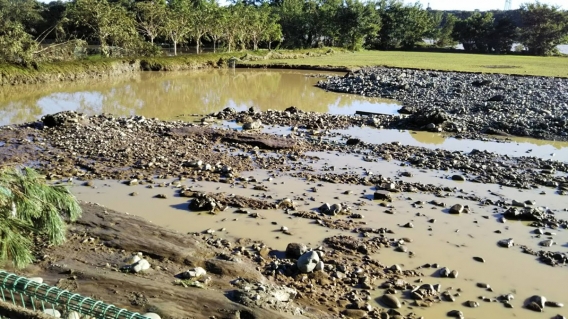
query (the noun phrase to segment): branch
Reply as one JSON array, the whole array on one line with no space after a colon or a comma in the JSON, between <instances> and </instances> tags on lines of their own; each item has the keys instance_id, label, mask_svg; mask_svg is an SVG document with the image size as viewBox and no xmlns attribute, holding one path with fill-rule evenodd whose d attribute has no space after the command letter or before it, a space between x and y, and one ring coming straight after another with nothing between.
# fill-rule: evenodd
<instances>
[{"instance_id":1,"label":"branch","mask_svg":"<svg viewBox=\"0 0 568 319\"><path fill-rule=\"evenodd\" d=\"M69 43L74 40L70 40L60 43L48 46L40 50L33 52L33 54L38 54L49 49L59 46L64 45Z\"/></svg>"},{"instance_id":2,"label":"branch","mask_svg":"<svg viewBox=\"0 0 568 319\"><path fill-rule=\"evenodd\" d=\"M41 43L45 40L45 39L57 26L57 24L56 24L49 28L44 31L39 35L38 36L35 40L36 42ZM43 36L44 37L40 40L38 40L38 39Z\"/></svg>"}]
</instances>

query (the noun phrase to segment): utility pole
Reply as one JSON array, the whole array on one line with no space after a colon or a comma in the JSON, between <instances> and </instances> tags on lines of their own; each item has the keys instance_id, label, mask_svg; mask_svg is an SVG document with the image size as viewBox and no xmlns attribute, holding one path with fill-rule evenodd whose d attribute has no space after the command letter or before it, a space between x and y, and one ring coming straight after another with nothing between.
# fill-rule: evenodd
<instances>
[{"instance_id":1,"label":"utility pole","mask_svg":"<svg viewBox=\"0 0 568 319\"><path fill-rule=\"evenodd\" d=\"M505 11L512 10L512 0L505 0L505 5L504 9Z\"/></svg>"}]
</instances>

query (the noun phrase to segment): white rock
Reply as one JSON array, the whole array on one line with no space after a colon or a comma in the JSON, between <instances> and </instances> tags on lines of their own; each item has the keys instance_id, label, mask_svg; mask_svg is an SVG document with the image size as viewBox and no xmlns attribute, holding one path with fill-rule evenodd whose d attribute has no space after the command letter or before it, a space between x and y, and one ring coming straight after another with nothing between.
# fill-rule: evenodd
<instances>
[{"instance_id":1,"label":"white rock","mask_svg":"<svg viewBox=\"0 0 568 319\"><path fill-rule=\"evenodd\" d=\"M161 318L158 314L149 312L142 315L144 316L151 319L161 319Z\"/></svg>"},{"instance_id":2,"label":"white rock","mask_svg":"<svg viewBox=\"0 0 568 319\"><path fill-rule=\"evenodd\" d=\"M181 276L185 279L198 278L203 276L206 275L206 271L201 267L196 267L181 274Z\"/></svg>"},{"instance_id":3,"label":"white rock","mask_svg":"<svg viewBox=\"0 0 568 319\"><path fill-rule=\"evenodd\" d=\"M43 278L39 277L31 277L27 279L34 282L41 283L39 284L43 283Z\"/></svg>"},{"instance_id":4,"label":"white rock","mask_svg":"<svg viewBox=\"0 0 568 319\"><path fill-rule=\"evenodd\" d=\"M314 271L322 271L324 270L324 266L325 266L323 262L323 261L319 260L321 261L317 262L316 267L315 265Z\"/></svg>"},{"instance_id":5,"label":"white rock","mask_svg":"<svg viewBox=\"0 0 568 319\"><path fill-rule=\"evenodd\" d=\"M314 251L310 251L305 253L297 260L297 266L301 273L308 273L313 271L320 260L318 254Z\"/></svg>"},{"instance_id":6,"label":"white rock","mask_svg":"<svg viewBox=\"0 0 568 319\"><path fill-rule=\"evenodd\" d=\"M134 255L125 259L125 262L129 264L133 264L136 263L141 260L141 257L138 255Z\"/></svg>"},{"instance_id":7,"label":"white rock","mask_svg":"<svg viewBox=\"0 0 568 319\"><path fill-rule=\"evenodd\" d=\"M48 315L58 318L62 317L61 316L61 313L57 310L53 309L45 309L43 312Z\"/></svg>"},{"instance_id":8,"label":"white rock","mask_svg":"<svg viewBox=\"0 0 568 319\"><path fill-rule=\"evenodd\" d=\"M196 274L197 277L200 277L205 275L208 273L201 267L197 267L195 268L194 269L194 270Z\"/></svg>"},{"instance_id":9,"label":"white rock","mask_svg":"<svg viewBox=\"0 0 568 319\"><path fill-rule=\"evenodd\" d=\"M132 266L133 271L137 273L143 271L147 270L151 267L150 266L149 262L145 259L142 259L140 260L134 264Z\"/></svg>"},{"instance_id":10,"label":"white rock","mask_svg":"<svg viewBox=\"0 0 568 319\"><path fill-rule=\"evenodd\" d=\"M75 311L72 311L68 313L67 318L68 319L80 319L80 317L81 317L79 313Z\"/></svg>"},{"instance_id":11,"label":"white rock","mask_svg":"<svg viewBox=\"0 0 568 319\"><path fill-rule=\"evenodd\" d=\"M276 301L285 302L287 302L295 298L297 294L297 292L295 289L287 287L280 287L282 288L276 290L272 293L272 297L276 299Z\"/></svg>"}]
</instances>

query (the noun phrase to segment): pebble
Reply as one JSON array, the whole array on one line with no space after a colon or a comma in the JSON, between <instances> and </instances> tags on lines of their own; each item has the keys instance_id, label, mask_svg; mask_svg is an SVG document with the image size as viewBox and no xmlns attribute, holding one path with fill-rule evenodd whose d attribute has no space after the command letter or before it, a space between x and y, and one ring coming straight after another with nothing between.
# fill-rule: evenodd
<instances>
[{"instance_id":1,"label":"pebble","mask_svg":"<svg viewBox=\"0 0 568 319\"><path fill-rule=\"evenodd\" d=\"M490 285L485 283L477 283L477 287L485 289L489 289L490 287Z\"/></svg>"},{"instance_id":2,"label":"pebble","mask_svg":"<svg viewBox=\"0 0 568 319\"><path fill-rule=\"evenodd\" d=\"M541 246L546 247L550 247L556 243L551 239L547 239L547 240L542 241L538 244Z\"/></svg>"},{"instance_id":3,"label":"pebble","mask_svg":"<svg viewBox=\"0 0 568 319\"><path fill-rule=\"evenodd\" d=\"M451 270L449 268L445 267L444 267L440 269L439 272L440 277L449 277L451 273Z\"/></svg>"},{"instance_id":4,"label":"pebble","mask_svg":"<svg viewBox=\"0 0 568 319\"><path fill-rule=\"evenodd\" d=\"M546 306L553 307L562 308L564 305L562 303L553 301L546 301L545 304Z\"/></svg>"},{"instance_id":5,"label":"pebble","mask_svg":"<svg viewBox=\"0 0 568 319\"><path fill-rule=\"evenodd\" d=\"M307 246L301 243L289 243L286 248L285 252L287 257L296 259L301 257L304 253L306 253L308 249Z\"/></svg>"},{"instance_id":6,"label":"pebble","mask_svg":"<svg viewBox=\"0 0 568 319\"><path fill-rule=\"evenodd\" d=\"M132 265L132 270L136 273L142 272L146 270L150 269L150 264L146 259L142 259Z\"/></svg>"},{"instance_id":7,"label":"pebble","mask_svg":"<svg viewBox=\"0 0 568 319\"><path fill-rule=\"evenodd\" d=\"M158 314L149 312L147 313L145 313L142 315L150 319L161 319L161 318Z\"/></svg>"},{"instance_id":8,"label":"pebble","mask_svg":"<svg viewBox=\"0 0 568 319\"><path fill-rule=\"evenodd\" d=\"M476 257L478 256L472 258L475 259L473 260L483 263L485 263L485 260L481 257Z\"/></svg>"},{"instance_id":9,"label":"pebble","mask_svg":"<svg viewBox=\"0 0 568 319\"><path fill-rule=\"evenodd\" d=\"M459 214L463 212L464 210L464 206L460 204L456 204L452 206L449 211L451 215L452 214Z\"/></svg>"},{"instance_id":10,"label":"pebble","mask_svg":"<svg viewBox=\"0 0 568 319\"><path fill-rule=\"evenodd\" d=\"M529 302L534 303L541 309L544 309L547 300L544 296L538 295L533 295L529 300Z\"/></svg>"},{"instance_id":11,"label":"pebble","mask_svg":"<svg viewBox=\"0 0 568 319\"><path fill-rule=\"evenodd\" d=\"M44 313L51 316L58 318L61 318L61 313L57 310L49 308L47 309L46 309L42 312Z\"/></svg>"},{"instance_id":12,"label":"pebble","mask_svg":"<svg viewBox=\"0 0 568 319\"><path fill-rule=\"evenodd\" d=\"M397 297L395 295L391 294L385 294L382 296L382 300L388 308L400 308L402 307L401 303Z\"/></svg>"},{"instance_id":13,"label":"pebble","mask_svg":"<svg viewBox=\"0 0 568 319\"><path fill-rule=\"evenodd\" d=\"M206 270L201 267L196 267L191 270L186 271L181 274L181 277L185 279L199 278L206 275L207 274Z\"/></svg>"},{"instance_id":14,"label":"pebble","mask_svg":"<svg viewBox=\"0 0 568 319\"><path fill-rule=\"evenodd\" d=\"M499 240L498 245L505 248L509 248L513 246L514 244L514 240L511 238L507 239Z\"/></svg>"},{"instance_id":15,"label":"pebble","mask_svg":"<svg viewBox=\"0 0 568 319\"><path fill-rule=\"evenodd\" d=\"M40 284L43 283L43 278L41 277L31 277L27 279L30 281L32 281Z\"/></svg>"}]
</instances>

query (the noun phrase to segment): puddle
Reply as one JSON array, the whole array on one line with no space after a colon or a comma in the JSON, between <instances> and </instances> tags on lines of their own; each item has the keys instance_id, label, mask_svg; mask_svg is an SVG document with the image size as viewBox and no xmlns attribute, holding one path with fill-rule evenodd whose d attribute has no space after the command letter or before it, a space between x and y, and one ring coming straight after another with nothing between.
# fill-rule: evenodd
<instances>
[{"instance_id":1,"label":"puddle","mask_svg":"<svg viewBox=\"0 0 568 319\"><path fill-rule=\"evenodd\" d=\"M433 269L422 269L424 283L441 284L443 290L460 288L462 291L456 302L442 302L427 308L416 307L412 301L407 300L409 307L404 312L412 311L426 318L445 318L447 311L461 309L467 318L549 318L556 314L556 309L548 307L542 315L522 308L523 301L535 294L545 295L549 300L566 302L565 288L559 284L568 281L567 267L552 267L539 263L534 256L521 253L517 245L526 245L537 250L540 239L531 234L532 228L521 222L498 223L492 207L453 197L439 199L430 194L414 193L396 194L392 204L396 214L384 214L385 208L368 198L374 191L373 187L324 183L314 193L310 189L319 183L309 183L278 173L259 170L253 172L244 172L240 176L254 176L269 188L266 193L239 186L232 188L227 184L184 181L198 191L223 192L251 197L265 194L277 199L301 195L305 199L298 201L298 210L313 210L325 202L332 203L343 202L353 206L353 211L363 215L368 227L393 229L395 238L409 237L413 241L406 246L415 254L412 258L406 253L396 252L392 249L383 249L372 257L387 265L399 264L405 269L414 269L426 263L438 263L443 266L458 270L459 275L457 279L438 278ZM250 238L263 241L273 249L283 251L289 242L300 241L315 247L325 238L337 234L354 235L352 233L324 228L309 220L294 218L280 210L257 210L265 219L255 219L234 213L235 209L229 209L216 215L201 214L187 210L187 199L174 196L176 190L169 188L148 189L144 186L127 186L116 181L96 181L96 189L77 185L72 189L79 199L99 203L109 208L141 216L157 224L182 232L192 232L225 228L227 232L217 232L221 236ZM335 165L335 173L348 172L362 175L366 171L393 177L401 170L411 171L415 176L405 179L462 189L462 195L474 194L495 200L500 198L515 199L535 199L536 203L558 211L566 207L567 201L557 194L540 195L538 190L519 191L514 189L502 189L498 186L469 183L458 183L445 177L452 172L433 173L400 166L395 162L366 162L350 154L338 155L318 152L307 154L321 158L309 164L315 172L320 172L328 165ZM428 202L433 199L443 201L449 206L458 203L471 206L471 214L450 215L442 208L427 204L413 208L412 203L418 201ZM477 298L483 296L494 298L505 293L515 294L514 309L506 309L501 303L486 303ZM567 230L555 230L558 245L548 248L554 251L567 251L568 235ZM513 237L517 246L508 249L497 247L497 241ZM470 309L460 304L472 299L480 303L480 308ZM493 293L475 286L479 282L487 283L494 289ZM278 231L282 225L288 227L294 235L288 236ZM381 296L383 289L372 291L372 297ZM486 262L480 263L473 260L474 256L483 257ZM413 223L414 228L400 227L407 222ZM166 194L168 199L153 198L158 194ZM276 175L272 181L264 181L270 174ZM140 193L135 197L128 196L133 191ZM566 218L565 212L558 212L560 218ZM418 278L407 278L411 283ZM428 222L433 217L436 223ZM352 193L345 195L347 189Z\"/></svg>"},{"instance_id":2,"label":"puddle","mask_svg":"<svg viewBox=\"0 0 568 319\"><path fill-rule=\"evenodd\" d=\"M558 160L562 161L568 159L568 142L551 141L517 137L511 137L511 142L502 142L471 140L465 140L444 136L443 134L427 132L402 130L382 130L366 127L362 128L358 127L354 127L346 130L333 130L334 133L347 134L359 138L365 142L377 144L398 141L404 145L417 146L433 149L438 148L453 151L457 151L470 152L474 149L483 150L500 154L517 157L524 156L534 156L546 159Z\"/></svg>"},{"instance_id":3,"label":"puddle","mask_svg":"<svg viewBox=\"0 0 568 319\"><path fill-rule=\"evenodd\" d=\"M328 92L313 86L322 78L305 75L327 74L335 75L344 73L286 70L234 69L232 70L203 70L183 72L145 72L127 77L101 80L91 80L74 83L18 86L2 88L0 95L0 125L35 121L43 115L68 110L73 110L90 115L108 113L120 116L141 115L151 118L155 117L164 120L178 119L180 115L199 114L209 114L231 106L239 111L254 107L260 110L283 110L288 107L295 106L305 111L339 114L353 114L357 111L367 111L394 114L401 106L397 101Z\"/></svg>"}]
</instances>

